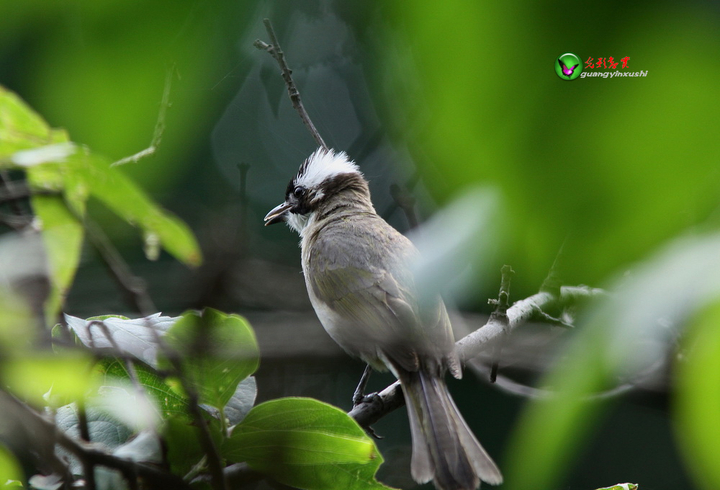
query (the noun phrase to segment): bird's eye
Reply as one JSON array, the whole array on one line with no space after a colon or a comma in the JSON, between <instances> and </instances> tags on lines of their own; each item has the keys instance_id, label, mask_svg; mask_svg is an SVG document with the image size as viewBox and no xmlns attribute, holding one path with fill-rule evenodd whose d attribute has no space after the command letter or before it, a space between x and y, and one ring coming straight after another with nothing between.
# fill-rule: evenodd
<instances>
[{"instance_id":1,"label":"bird's eye","mask_svg":"<svg viewBox=\"0 0 720 490\"><path fill-rule=\"evenodd\" d=\"M300 186L296 187L295 187L293 191L293 195L297 198L301 198L305 195L306 191L306 189L304 187Z\"/></svg>"}]
</instances>

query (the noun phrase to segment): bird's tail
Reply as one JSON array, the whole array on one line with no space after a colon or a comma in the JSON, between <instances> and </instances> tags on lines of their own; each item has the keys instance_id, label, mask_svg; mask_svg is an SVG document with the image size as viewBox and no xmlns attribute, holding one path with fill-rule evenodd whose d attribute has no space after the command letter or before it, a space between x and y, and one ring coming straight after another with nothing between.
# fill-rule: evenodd
<instances>
[{"instance_id":1,"label":"bird's tail","mask_svg":"<svg viewBox=\"0 0 720 490\"><path fill-rule=\"evenodd\" d=\"M440 490L473 490L478 487L480 480L495 485L502 483L502 475L490 456L486 453L465 422L451 397L444 380L440 376L420 371L414 372L405 372L400 378L408 409L412 439L412 455L411 470L414 480L423 483L433 480L436 487Z\"/></svg>"}]
</instances>

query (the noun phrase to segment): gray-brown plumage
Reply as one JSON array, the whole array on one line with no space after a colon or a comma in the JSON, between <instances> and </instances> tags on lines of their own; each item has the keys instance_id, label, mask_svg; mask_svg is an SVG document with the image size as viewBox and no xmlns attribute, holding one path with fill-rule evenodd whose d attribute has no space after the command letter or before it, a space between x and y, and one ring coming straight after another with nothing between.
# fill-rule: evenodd
<instances>
[{"instance_id":1,"label":"gray-brown plumage","mask_svg":"<svg viewBox=\"0 0 720 490\"><path fill-rule=\"evenodd\" d=\"M481 480L493 484L503 482L500 472L469 429L452 400L444 380L446 371L459 378L461 374L450 323L444 304L439 296L420 303L411 265L419 253L410 241L378 216L371 202L367 181L345 154L319 149L303 163L297 175L287 187L285 202L273 209L265 218L266 224L284 221L301 234L302 266L311 302L322 324L333 339L351 355L359 357L378 370L390 369L400 381L407 402L413 445L411 468L413 478L420 483L432 480L439 490L468 490L477 488Z\"/></svg>"}]
</instances>

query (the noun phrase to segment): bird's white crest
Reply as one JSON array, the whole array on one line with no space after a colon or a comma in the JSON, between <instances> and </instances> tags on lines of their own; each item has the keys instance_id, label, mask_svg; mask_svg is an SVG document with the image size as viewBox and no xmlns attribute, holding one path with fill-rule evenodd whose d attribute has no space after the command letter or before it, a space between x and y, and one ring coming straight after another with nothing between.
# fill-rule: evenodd
<instances>
[{"instance_id":1,"label":"bird's white crest","mask_svg":"<svg viewBox=\"0 0 720 490\"><path fill-rule=\"evenodd\" d=\"M295 185L299 185L309 189L318 188L323 181L336 175L351 173L360 173L358 166L352 161L348 157L346 153L341 151L336 153L331 149L318 148L314 153L312 153L302 165L295 180Z\"/></svg>"}]
</instances>

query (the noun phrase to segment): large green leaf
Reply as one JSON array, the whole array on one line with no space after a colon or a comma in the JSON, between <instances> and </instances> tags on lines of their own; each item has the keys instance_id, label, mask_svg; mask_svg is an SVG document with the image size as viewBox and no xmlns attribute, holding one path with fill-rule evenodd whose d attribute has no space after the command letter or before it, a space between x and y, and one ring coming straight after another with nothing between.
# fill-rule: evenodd
<instances>
[{"instance_id":1,"label":"large green leaf","mask_svg":"<svg viewBox=\"0 0 720 490\"><path fill-rule=\"evenodd\" d=\"M157 247L162 246L176 258L186 264L194 266L199 265L202 259L199 247L192 233L184 222L161 208L151 201L147 195L118 168L110 167L111 162L104 158L88 152L79 152L67 159L68 175L66 181L72 179L74 189L85 187L91 196L96 198L126 221L139 227L144 235L149 258L155 258L157 254Z\"/></svg>"},{"instance_id":2,"label":"large green leaf","mask_svg":"<svg viewBox=\"0 0 720 490\"><path fill-rule=\"evenodd\" d=\"M222 409L234 395L239 383L256 371L259 363L259 351L253 330L244 318L236 315L227 315L215 310L207 308L201 314L190 312L186 313L166 332L165 339L170 347L180 354L184 374L198 394L200 403L206 404Z\"/></svg>"},{"instance_id":3,"label":"large green leaf","mask_svg":"<svg viewBox=\"0 0 720 490\"><path fill-rule=\"evenodd\" d=\"M375 473L383 460L374 443L351 417L341 410L313 399L297 398L287 398L267 402L253 408L247 416L233 431L231 436L222 446L223 457L235 462L246 462L252 468L272 477L281 483L303 489L350 489L387 488L375 480Z\"/></svg>"}]
</instances>

